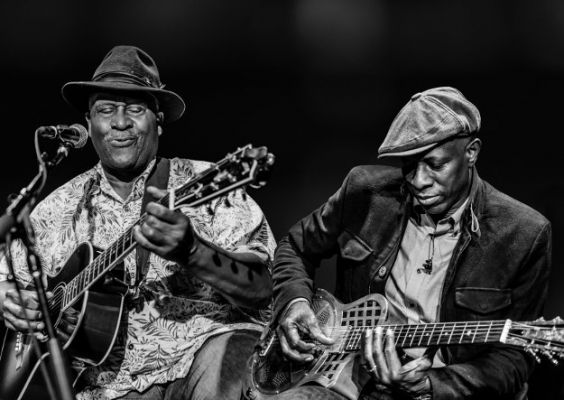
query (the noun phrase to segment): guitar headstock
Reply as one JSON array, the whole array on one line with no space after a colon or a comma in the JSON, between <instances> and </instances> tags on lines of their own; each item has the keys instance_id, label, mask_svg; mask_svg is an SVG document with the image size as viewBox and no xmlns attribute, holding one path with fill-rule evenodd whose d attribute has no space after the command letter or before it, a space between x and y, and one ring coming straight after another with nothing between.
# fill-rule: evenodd
<instances>
[{"instance_id":1,"label":"guitar headstock","mask_svg":"<svg viewBox=\"0 0 564 400\"><path fill-rule=\"evenodd\" d=\"M242 187L249 186L253 188L259 188L265 185L275 160L274 154L268 152L266 146L254 147L249 144L227 155L222 159L194 177L184 185L175 191L175 207L182 205L187 205L195 207ZM163 201L168 201L168 197Z\"/></svg>"},{"instance_id":2,"label":"guitar headstock","mask_svg":"<svg viewBox=\"0 0 564 400\"><path fill-rule=\"evenodd\" d=\"M559 360L564 359L564 319L557 317L551 320L547 320L541 318L531 322L512 322L505 343L521 347L528 353L534 356L538 363L541 361L541 357L545 357L555 365L559 363Z\"/></svg>"}]
</instances>

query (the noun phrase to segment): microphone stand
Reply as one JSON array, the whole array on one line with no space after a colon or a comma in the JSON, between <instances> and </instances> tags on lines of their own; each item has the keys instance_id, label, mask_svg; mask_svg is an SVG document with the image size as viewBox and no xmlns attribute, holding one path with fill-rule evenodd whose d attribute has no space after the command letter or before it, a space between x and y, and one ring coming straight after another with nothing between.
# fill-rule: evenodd
<instances>
[{"instance_id":1,"label":"microphone stand","mask_svg":"<svg viewBox=\"0 0 564 400\"><path fill-rule=\"evenodd\" d=\"M27 251L28 268L33 279L35 289L37 293L47 338L47 347L50 354L51 370L51 375L46 371L42 361L39 361L51 400L75 400L68 367L61 346L57 338L50 316L49 304L47 299L40 260L35 251L35 237L30 218L30 213L45 183L47 176L47 167L52 168L61 162L68 153L69 145L61 143L55 156L51 160L47 160L47 153L39 154L38 148L38 135L36 130L35 141L39 164L39 171L28 186L22 189L17 197L12 200L5 213L0 219L0 244L7 240L8 246L11 239L11 234L15 232L21 237L23 244ZM41 349L37 346L36 351L41 360ZM55 391L52 380L57 382ZM10 273L15 277L14 270ZM32 341L36 340L32 334Z\"/></svg>"}]
</instances>

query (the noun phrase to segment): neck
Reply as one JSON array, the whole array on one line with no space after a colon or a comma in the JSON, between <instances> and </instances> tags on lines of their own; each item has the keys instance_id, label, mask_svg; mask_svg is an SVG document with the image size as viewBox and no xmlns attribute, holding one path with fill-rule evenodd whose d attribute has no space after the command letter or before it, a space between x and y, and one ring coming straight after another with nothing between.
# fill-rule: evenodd
<instances>
[{"instance_id":1,"label":"neck","mask_svg":"<svg viewBox=\"0 0 564 400\"><path fill-rule=\"evenodd\" d=\"M117 170L113 169L103 166L104 172L109 183L118 195L124 200L128 197L132 190L134 185L135 180L143 173L145 167L139 171L125 170Z\"/></svg>"}]
</instances>

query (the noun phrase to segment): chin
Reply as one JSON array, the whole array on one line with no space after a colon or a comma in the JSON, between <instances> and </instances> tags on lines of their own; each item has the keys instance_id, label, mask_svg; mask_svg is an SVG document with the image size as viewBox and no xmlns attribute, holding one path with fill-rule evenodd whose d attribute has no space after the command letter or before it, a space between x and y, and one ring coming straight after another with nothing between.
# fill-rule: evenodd
<instances>
[{"instance_id":1,"label":"chin","mask_svg":"<svg viewBox=\"0 0 564 400\"><path fill-rule=\"evenodd\" d=\"M437 204L425 209L428 215L429 214L433 216L441 216L445 214L447 210L447 207L443 204Z\"/></svg>"}]
</instances>

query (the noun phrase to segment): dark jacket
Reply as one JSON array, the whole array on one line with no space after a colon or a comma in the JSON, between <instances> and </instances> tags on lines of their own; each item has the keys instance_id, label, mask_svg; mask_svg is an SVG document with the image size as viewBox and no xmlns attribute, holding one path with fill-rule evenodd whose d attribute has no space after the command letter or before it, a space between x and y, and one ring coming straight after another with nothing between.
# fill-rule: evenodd
<instances>
[{"instance_id":1,"label":"dark jacket","mask_svg":"<svg viewBox=\"0 0 564 400\"><path fill-rule=\"evenodd\" d=\"M351 170L340 189L322 206L293 226L277 247L273 274L276 317L290 300L297 297L312 298L315 269L322 259L337 254L336 296L346 304L369 293L384 293L384 285L394 263L408 219L408 208L410 201L400 169L383 166L360 166ZM530 320L539 317L546 296L551 257L551 225L540 213L500 192L474 174L470 204L462 215L462 233L453 253L440 299L439 321L491 320L495 319ZM430 376L434 399L453 398L509 398L518 391L528 379L533 367L533 359L521 351L502 345L450 346L441 350L448 367L431 369Z\"/></svg>"}]
</instances>

